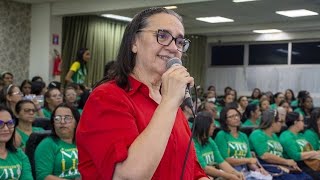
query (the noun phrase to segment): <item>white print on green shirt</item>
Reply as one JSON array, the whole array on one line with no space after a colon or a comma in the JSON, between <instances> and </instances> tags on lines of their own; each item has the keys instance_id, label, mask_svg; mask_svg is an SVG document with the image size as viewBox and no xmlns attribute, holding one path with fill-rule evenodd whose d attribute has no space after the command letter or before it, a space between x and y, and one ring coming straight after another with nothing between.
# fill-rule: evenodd
<instances>
[{"instance_id":1,"label":"white print on green shirt","mask_svg":"<svg viewBox=\"0 0 320 180\"><path fill-rule=\"evenodd\" d=\"M19 179L19 178L21 174L21 166L19 165L16 165L12 166L0 166L0 179Z\"/></svg>"},{"instance_id":2,"label":"white print on green shirt","mask_svg":"<svg viewBox=\"0 0 320 180\"><path fill-rule=\"evenodd\" d=\"M209 165L214 165L215 164L214 160L214 156L213 152L209 152L202 154L202 155L206 161L206 164Z\"/></svg>"},{"instance_id":3,"label":"white print on green shirt","mask_svg":"<svg viewBox=\"0 0 320 180\"><path fill-rule=\"evenodd\" d=\"M246 156L248 149L247 144L242 142L228 142L228 148L229 146L228 151L229 157L236 158L242 158L246 157Z\"/></svg>"},{"instance_id":4,"label":"white print on green shirt","mask_svg":"<svg viewBox=\"0 0 320 180\"><path fill-rule=\"evenodd\" d=\"M307 141L304 139L297 139L296 141L299 146L301 152L305 152L310 151L312 150L311 146L308 141Z\"/></svg>"},{"instance_id":5,"label":"white print on green shirt","mask_svg":"<svg viewBox=\"0 0 320 180\"><path fill-rule=\"evenodd\" d=\"M62 173L58 176L61 177L66 177L70 176L79 175L78 168L77 170L78 160L78 152L76 148L68 149L63 149L63 147L60 151L60 152L62 156L61 165L61 171ZM66 161L68 162L72 162L72 166L68 169L66 169Z\"/></svg>"},{"instance_id":6,"label":"white print on green shirt","mask_svg":"<svg viewBox=\"0 0 320 180\"><path fill-rule=\"evenodd\" d=\"M283 149L283 148L279 142L271 140L269 140L267 141L268 149L269 149L268 152L277 156L282 157Z\"/></svg>"}]
</instances>

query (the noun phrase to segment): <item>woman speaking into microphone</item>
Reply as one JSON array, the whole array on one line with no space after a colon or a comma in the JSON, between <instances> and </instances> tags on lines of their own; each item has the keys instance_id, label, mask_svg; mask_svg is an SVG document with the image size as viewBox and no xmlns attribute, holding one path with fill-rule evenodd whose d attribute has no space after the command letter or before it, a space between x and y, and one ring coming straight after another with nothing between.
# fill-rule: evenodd
<instances>
[{"instance_id":1,"label":"woman speaking into microphone","mask_svg":"<svg viewBox=\"0 0 320 180\"><path fill-rule=\"evenodd\" d=\"M187 121L179 107L184 98L187 84L193 85L194 80L183 66L172 66L167 70L166 65L169 60L175 57L181 59L182 55L187 51L190 41L184 38L184 29L181 17L173 11L162 8L149 8L137 14L125 30L117 58L116 67L109 79L105 79L94 89L85 106L78 128L76 136L79 158L79 170L83 180L92 179L131 179L178 180L183 173L183 180L190 180L198 179L203 180L208 179L197 162L193 145L187 158L185 172L182 171L191 132L188 126Z\"/></svg>"}]
</instances>

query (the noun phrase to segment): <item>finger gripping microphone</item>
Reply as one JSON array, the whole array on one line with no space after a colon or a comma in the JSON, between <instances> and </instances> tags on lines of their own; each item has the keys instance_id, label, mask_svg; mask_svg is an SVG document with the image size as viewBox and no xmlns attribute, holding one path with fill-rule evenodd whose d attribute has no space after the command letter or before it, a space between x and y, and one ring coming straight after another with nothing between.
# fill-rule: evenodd
<instances>
[{"instance_id":1,"label":"finger gripping microphone","mask_svg":"<svg viewBox=\"0 0 320 180\"><path fill-rule=\"evenodd\" d=\"M187 86L185 92L184 102L188 107L192 109L193 108L193 104L192 99L190 95L190 90L189 88L190 84L187 84ZM170 67L180 65L182 66L182 61L178 58L176 57L174 57L170 59L169 60L166 65L166 66L167 71Z\"/></svg>"}]
</instances>

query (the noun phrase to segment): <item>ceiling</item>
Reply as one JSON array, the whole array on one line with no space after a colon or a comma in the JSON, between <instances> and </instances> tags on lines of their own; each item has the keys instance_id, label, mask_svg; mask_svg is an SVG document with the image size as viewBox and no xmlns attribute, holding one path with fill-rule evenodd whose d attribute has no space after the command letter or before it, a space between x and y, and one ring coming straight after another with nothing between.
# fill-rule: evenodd
<instances>
[{"instance_id":1,"label":"ceiling","mask_svg":"<svg viewBox=\"0 0 320 180\"><path fill-rule=\"evenodd\" d=\"M61 0L19 0L20 2L31 3L41 3L48 2L52 3L52 14L57 15L97 14L108 13L132 17L138 12L148 7L156 6L175 5L179 7L174 10L184 18L184 24L186 29L186 33L191 34L200 34L210 36L223 36L228 35L251 34L253 29L264 29L271 28L280 29L286 32L311 32L320 31L320 15L307 17L293 18L282 16L275 13L275 11L283 10L302 9L306 9L320 13L320 0L261 0L252 2L234 3L230 0L134 0ZM230 23L211 24L195 20L196 17L204 17L206 16L222 16L228 18L234 19L234 22Z\"/></svg>"}]
</instances>

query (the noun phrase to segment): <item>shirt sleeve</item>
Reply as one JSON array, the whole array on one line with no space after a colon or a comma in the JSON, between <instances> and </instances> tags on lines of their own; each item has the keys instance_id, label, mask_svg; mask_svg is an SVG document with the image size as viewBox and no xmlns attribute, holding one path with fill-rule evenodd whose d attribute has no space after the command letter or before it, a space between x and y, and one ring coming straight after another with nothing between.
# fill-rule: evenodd
<instances>
[{"instance_id":1,"label":"shirt sleeve","mask_svg":"<svg viewBox=\"0 0 320 180\"><path fill-rule=\"evenodd\" d=\"M312 145L313 150L319 150L319 142L318 138L319 139L317 134L312 131L312 130L309 129L305 131L304 135L303 135L306 140Z\"/></svg>"},{"instance_id":2,"label":"shirt sleeve","mask_svg":"<svg viewBox=\"0 0 320 180\"><path fill-rule=\"evenodd\" d=\"M224 160L221 155L219 150L215 142L210 138L209 137L209 141L211 146L214 153L214 157L217 164L220 165L223 161L224 163Z\"/></svg>"},{"instance_id":3,"label":"shirt sleeve","mask_svg":"<svg viewBox=\"0 0 320 180\"><path fill-rule=\"evenodd\" d=\"M267 140L260 132L259 134L259 130L255 130L257 131L252 132L249 138L249 141L258 157L260 157L265 153L266 153L268 148L267 145Z\"/></svg>"},{"instance_id":4,"label":"shirt sleeve","mask_svg":"<svg viewBox=\"0 0 320 180\"><path fill-rule=\"evenodd\" d=\"M35 154L35 163L36 179L42 180L46 178L45 177L49 175L53 175L54 164L55 152L55 143L53 143L49 138L51 137L48 137L40 142L40 143L36 149Z\"/></svg>"},{"instance_id":5,"label":"shirt sleeve","mask_svg":"<svg viewBox=\"0 0 320 180\"><path fill-rule=\"evenodd\" d=\"M83 165L79 166L80 173L85 177L88 177L90 172L83 171L87 164L89 168L93 162L96 171L102 179L112 179L112 178L116 164L125 160L128 154L128 150L130 146L139 134L139 132L135 121L135 117L132 105L125 94L117 94L120 90L116 92L110 90L106 90L102 87L91 94L91 95L86 103L80 122L77 129L77 133L76 137L80 163L80 165L82 160Z\"/></svg>"},{"instance_id":6,"label":"shirt sleeve","mask_svg":"<svg viewBox=\"0 0 320 180\"><path fill-rule=\"evenodd\" d=\"M294 160L296 161L300 161L301 159L301 153L298 146L297 147L296 140L292 137L291 137L286 131L282 133L280 137L280 142L283 147L285 153L289 158Z\"/></svg>"},{"instance_id":7,"label":"shirt sleeve","mask_svg":"<svg viewBox=\"0 0 320 180\"><path fill-rule=\"evenodd\" d=\"M199 163L202 168L204 168L208 165L207 164L202 155L201 150L200 144L198 142L194 142L197 140L195 139L193 139L194 144L197 158Z\"/></svg>"},{"instance_id":8,"label":"shirt sleeve","mask_svg":"<svg viewBox=\"0 0 320 180\"><path fill-rule=\"evenodd\" d=\"M33 179L33 177L31 171L31 166L28 158L25 154L21 149L18 149L18 153L21 159L22 163L22 170L21 174L20 179Z\"/></svg>"},{"instance_id":9,"label":"shirt sleeve","mask_svg":"<svg viewBox=\"0 0 320 180\"><path fill-rule=\"evenodd\" d=\"M78 71L80 67L80 63L77 61L73 63L70 68L70 71L77 72Z\"/></svg>"},{"instance_id":10,"label":"shirt sleeve","mask_svg":"<svg viewBox=\"0 0 320 180\"><path fill-rule=\"evenodd\" d=\"M224 131L222 130L220 130L216 136L214 142L215 140L216 145L217 145L221 155L223 158L224 159L228 158L229 157L228 148L228 139L226 139L224 135L225 135Z\"/></svg>"}]
</instances>

